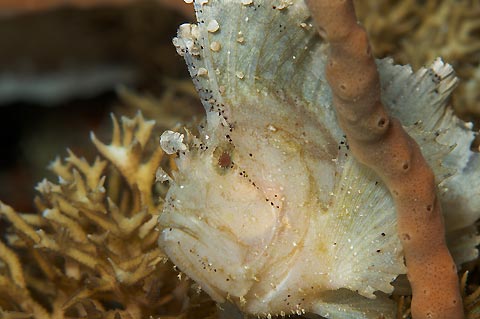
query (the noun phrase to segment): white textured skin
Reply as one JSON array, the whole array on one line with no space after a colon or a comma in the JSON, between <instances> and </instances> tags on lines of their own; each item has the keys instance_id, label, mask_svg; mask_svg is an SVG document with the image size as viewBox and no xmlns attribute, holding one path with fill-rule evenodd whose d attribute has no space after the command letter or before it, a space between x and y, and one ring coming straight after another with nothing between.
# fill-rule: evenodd
<instances>
[{"instance_id":1,"label":"white textured skin","mask_svg":"<svg viewBox=\"0 0 480 319\"><path fill-rule=\"evenodd\" d=\"M175 132L167 130L161 135L160 140L160 145L165 153L168 154L173 154L177 152L184 151L187 149L185 144L183 143L184 135L177 132Z\"/></svg>"},{"instance_id":2,"label":"white textured skin","mask_svg":"<svg viewBox=\"0 0 480 319\"><path fill-rule=\"evenodd\" d=\"M160 244L174 263L218 302L233 301L243 312L259 315L313 312L329 318L394 318L394 304L383 296L392 292L391 281L405 272L401 246L396 234L395 210L389 194L373 173L356 162L351 156L335 120L329 88L324 78L325 48L310 26L304 1L257 1L245 6L241 0L211 0L206 4L195 3L199 25L183 25L174 41L178 52L184 56L207 113L206 122L199 130L198 137L188 137L189 148L180 154L164 211L160 218L162 233ZM479 157L468 149L474 134L445 108L445 102L456 81L450 66L437 61L429 68L413 74L408 67L393 66L390 61L379 61L384 101L394 115L400 118L420 145L443 187L450 190L441 194L442 203L452 208L446 210L447 226L463 235L451 237L451 246L458 263L476 257L473 221L478 218L478 200L472 201L476 191L462 189L464 172L469 171L471 181L478 184ZM220 25L216 33L208 32L207 25L214 20ZM218 42L222 48L217 52L210 50L211 42ZM455 142L459 145L451 152Z\"/></svg>"}]
</instances>

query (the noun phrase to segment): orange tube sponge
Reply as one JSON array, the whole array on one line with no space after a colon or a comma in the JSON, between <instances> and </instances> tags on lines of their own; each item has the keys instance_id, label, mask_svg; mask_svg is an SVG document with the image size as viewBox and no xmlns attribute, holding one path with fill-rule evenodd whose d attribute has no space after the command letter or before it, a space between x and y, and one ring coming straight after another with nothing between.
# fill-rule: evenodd
<instances>
[{"instance_id":1,"label":"orange tube sponge","mask_svg":"<svg viewBox=\"0 0 480 319\"><path fill-rule=\"evenodd\" d=\"M388 115L381 101L379 77L365 30L357 22L354 6L351 0L305 0L321 35L325 35L330 44L329 58L326 69L326 76L333 93L333 100L339 123L346 135L353 153L358 160L373 169L383 180L393 196L397 210L398 230L403 247L408 271L408 277L413 290L412 313L414 319L456 319L464 317L456 267L446 245L445 238L444 223L440 205L436 195L435 176L425 160L418 145L404 130L400 122Z\"/></svg>"}]
</instances>

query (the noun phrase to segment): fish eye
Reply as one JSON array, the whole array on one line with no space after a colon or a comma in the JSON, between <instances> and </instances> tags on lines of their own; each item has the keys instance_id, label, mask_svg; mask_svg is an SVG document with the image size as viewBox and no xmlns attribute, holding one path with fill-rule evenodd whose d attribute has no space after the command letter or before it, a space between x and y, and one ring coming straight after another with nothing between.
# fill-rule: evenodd
<instances>
[{"instance_id":1,"label":"fish eye","mask_svg":"<svg viewBox=\"0 0 480 319\"><path fill-rule=\"evenodd\" d=\"M223 151L219 157L218 160L218 164L221 168L225 169L229 168L232 164L232 159L228 151Z\"/></svg>"},{"instance_id":2,"label":"fish eye","mask_svg":"<svg viewBox=\"0 0 480 319\"><path fill-rule=\"evenodd\" d=\"M233 159L233 151L232 147L229 147L229 145L221 145L223 146L219 146L214 150L213 155L213 163L217 168L218 169L223 172L228 169L233 168L234 164Z\"/></svg>"}]
</instances>

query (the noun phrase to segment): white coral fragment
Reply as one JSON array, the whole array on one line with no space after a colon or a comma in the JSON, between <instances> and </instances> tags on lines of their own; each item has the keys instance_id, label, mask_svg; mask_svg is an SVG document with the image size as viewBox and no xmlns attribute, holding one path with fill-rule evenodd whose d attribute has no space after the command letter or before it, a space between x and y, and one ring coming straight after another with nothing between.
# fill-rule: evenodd
<instances>
[{"instance_id":1,"label":"white coral fragment","mask_svg":"<svg viewBox=\"0 0 480 319\"><path fill-rule=\"evenodd\" d=\"M160 145L163 150L168 154L173 154L180 151L184 151L188 149L187 148L185 144L183 143L184 135L177 132L173 132L173 131L168 130L163 133L162 134L160 138Z\"/></svg>"}]
</instances>

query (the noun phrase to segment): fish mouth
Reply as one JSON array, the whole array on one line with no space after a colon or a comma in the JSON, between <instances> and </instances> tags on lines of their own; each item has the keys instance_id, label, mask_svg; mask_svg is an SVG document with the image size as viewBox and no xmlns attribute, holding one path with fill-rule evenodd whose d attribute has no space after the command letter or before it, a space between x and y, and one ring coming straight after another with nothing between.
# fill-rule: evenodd
<instances>
[{"instance_id":1,"label":"fish mouth","mask_svg":"<svg viewBox=\"0 0 480 319\"><path fill-rule=\"evenodd\" d=\"M254 276L250 273L249 268L245 267L248 250L221 230L210 226L202 221L195 220L178 214L174 214L175 222L170 221L166 213L160 217L160 225L170 225L163 229L159 238L159 245L178 268L194 281L217 302L224 303L227 295L240 297L247 294L254 282Z\"/></svg>"},{"instance_id":2,"label":"fish mouth","mask_svg":"<svg viewBox=\"0 0 480 319\"><path fill-rule=\"evenodd\" d=\"M193 260L191 255L194 251L186 247L194 245L190 244L198 240L194 236L190 235L190 232L186 232L181 229L175 228L163 229L161 236L159 238L159 243L174 265L180 265L179 270L198 283L203 290L212 297L212 299L219 303L225 302L225 291L222 291L220 288L210 284L211 281L208 275L198 269L197 263Z\"/></svg>"}]
</instances>

